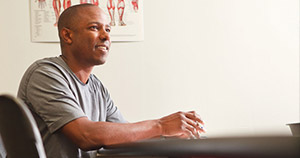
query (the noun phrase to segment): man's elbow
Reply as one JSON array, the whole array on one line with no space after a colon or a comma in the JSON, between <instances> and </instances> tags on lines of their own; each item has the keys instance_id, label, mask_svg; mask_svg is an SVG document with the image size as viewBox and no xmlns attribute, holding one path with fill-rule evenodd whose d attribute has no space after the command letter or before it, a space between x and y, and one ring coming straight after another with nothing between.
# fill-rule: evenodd
<instances>
[{"instance_id":1,"label":"man's elbow","mask_svg":"<svg viewBox=\"0 0 300 158\"><path fill-rule=\"evenodd\" d=\"M74 143L82 150L85 151L87 151L99 149L104 146L106 145L105 141L102 140L98 138L96 138L92 135L85 133L81 139Z\"/></svg>"}]
</instances>

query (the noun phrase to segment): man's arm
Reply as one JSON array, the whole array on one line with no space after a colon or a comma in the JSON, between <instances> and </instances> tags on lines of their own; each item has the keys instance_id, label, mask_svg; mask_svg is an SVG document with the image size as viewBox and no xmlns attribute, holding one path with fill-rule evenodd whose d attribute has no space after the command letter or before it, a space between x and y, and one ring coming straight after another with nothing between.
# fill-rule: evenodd
<instances>
[{"instance_id":1,"label":"man's arm","mask_svg":"<svg viewBox=\"0 0 300 158\"><path fill-rule=\"evenodd\" d=\"M100 122L94 122L89 120L85 117L78 118L70 122L63 126L61 132L74 142L77 146L83 150L88 150L97 149L105 145L110 145L122 143L132 142L151 138L160 136L175 137L186 138L195 137L199 137L199 133L205 132L198 123L203 124L203 122L199 116L194 112L178 112L167 116L160 119L143 121L135 123L122 123Z\"/></svg>"}]
</instances>

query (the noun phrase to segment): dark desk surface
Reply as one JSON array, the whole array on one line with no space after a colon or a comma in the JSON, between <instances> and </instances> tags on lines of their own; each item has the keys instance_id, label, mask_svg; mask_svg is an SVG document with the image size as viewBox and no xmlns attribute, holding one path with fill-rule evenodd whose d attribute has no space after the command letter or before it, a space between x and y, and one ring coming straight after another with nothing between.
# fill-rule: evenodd
<instances>
[{"instance_id":1,"label":"dark desk surface","mask_svg":"<svg viewBox=\"0 0 300 158\"><path fill-rule=\"evenodd\" d=\"M140 142L125 144L111 146L99 151L99 157L143 157L147 156L162 157L189 157L230 158L277 158L300 158L300 137L250 137L228 138L219 138L199 139L183 140L177 139L151 140Z\"/></svg>"}]
</instances>

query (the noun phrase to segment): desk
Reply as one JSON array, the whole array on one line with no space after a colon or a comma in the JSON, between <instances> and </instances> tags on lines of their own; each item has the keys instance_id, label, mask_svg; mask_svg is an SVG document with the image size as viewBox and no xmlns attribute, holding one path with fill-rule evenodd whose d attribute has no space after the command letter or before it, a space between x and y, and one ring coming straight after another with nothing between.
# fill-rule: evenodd
<instances>
[{"instance_id":1,"label":"desk","mask_svg":"<svg viewBox=\"0 0 300 158\"><path fill-rule=\"evenodd\" d=\"M103 149L99 151L99 157L182 157L186 158L190 157L219 158L300 158L300 137L240 137L236 138L222 138L192 139L188 140L178 139L151 140L139 142L124 144L110 146Z\"/></svg>"}]
</instances>

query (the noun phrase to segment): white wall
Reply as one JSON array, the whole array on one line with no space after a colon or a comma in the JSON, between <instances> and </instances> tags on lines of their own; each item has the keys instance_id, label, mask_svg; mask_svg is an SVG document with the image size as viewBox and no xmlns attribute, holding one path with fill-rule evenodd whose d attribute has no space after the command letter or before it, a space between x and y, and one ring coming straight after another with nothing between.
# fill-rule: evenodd
<instances>
[{"instance_id":1,"label":"white wall","mask_svg":"<svg viewBox=\"0 0 300 158\"><path fill-rule=\"evenodd\" d=\"M166 115L172 112L194 110L198 111L206 122L207 136L240 135L245 134L249 135L270 133L275 134L291 134L286 123L299 121L299 0L144 0L145 41L141 42L121 43L113 43L109 61L103 66L95 68L94 72L104 83L109 90L115 102L129 121L137 121L145 119L151 119ZM0 93L7 93L16 94L20 80L25 70L34 61L44 57L60 55L59 43L31 43L30 38L30 28L29 1L2 1L0 8L0 46L1 50L0 57Z\"/></svg>"}]
</instances>

